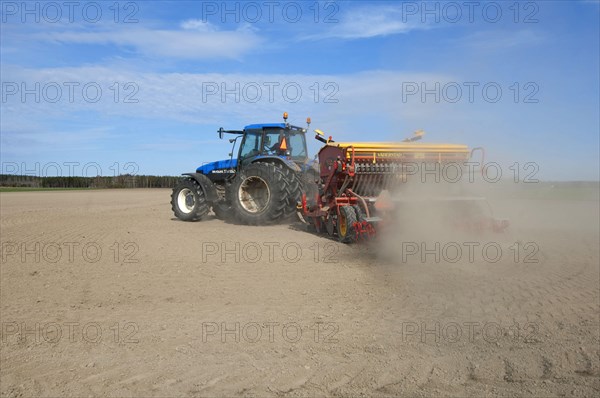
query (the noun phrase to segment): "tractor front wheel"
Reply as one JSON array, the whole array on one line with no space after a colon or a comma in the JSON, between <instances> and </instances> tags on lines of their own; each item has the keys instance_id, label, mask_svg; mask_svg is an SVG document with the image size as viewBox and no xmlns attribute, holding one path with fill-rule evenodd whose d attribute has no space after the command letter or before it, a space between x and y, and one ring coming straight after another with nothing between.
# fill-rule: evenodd
<instances>
[{"instance_id":1,"label":"tractor front wheel","mask_svg":"<svg viewBox=\"0 0 600 398\"><path fill-rule=\"evenodd\" d=\"M176 217L184 221L197 221L203 218L209 211L209 207L207 203L205 195L200 186L196 181L190 178L187 178L180 181L172 191L171 200L172 209Z\"/></svg>"}]
</instances>

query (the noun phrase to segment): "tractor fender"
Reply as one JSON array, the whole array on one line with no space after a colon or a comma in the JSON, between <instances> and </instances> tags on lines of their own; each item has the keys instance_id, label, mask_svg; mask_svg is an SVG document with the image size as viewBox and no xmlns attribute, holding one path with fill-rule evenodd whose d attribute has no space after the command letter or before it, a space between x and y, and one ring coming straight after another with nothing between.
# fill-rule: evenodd
<instances>
[{"instance_id":1,"label":"tractor fender","mask_svg":"<svg viewBox=\"0 0 600 398\"><path fill-rule=\"evenodd\" d=\"M282 164L295 172L300 172L301 168L294 162L290 160L282 158L278 156L260 156L253 160L251 163L265 162L271 163L275 163L276 162Z\"/></svg>"},{"instance_id":2,"label":"tractor fender","mask_svg":"<svg viewBox=\"0 0 600 398\"><path fill-rule=\"evenodd\" d=\"M206 200L210 203L215 203L219 200L217 192L215 187L211 180L206 176L200 173L185 173L181 175L189 176L195 180L200 186L206 197Z\"/></svg>"}]
</instances>

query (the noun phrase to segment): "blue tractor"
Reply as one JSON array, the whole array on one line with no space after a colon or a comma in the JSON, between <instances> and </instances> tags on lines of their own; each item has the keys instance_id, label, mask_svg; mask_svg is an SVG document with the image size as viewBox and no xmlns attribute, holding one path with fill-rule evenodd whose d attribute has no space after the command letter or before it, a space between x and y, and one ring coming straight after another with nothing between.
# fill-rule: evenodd
<instances>
[{"instance_id":1,"label":"blue tractor","mask_svg":"<svg viewBox=\"0 0 600 398\"><path fill-rule=\"evenodd\" d=\"M234 145L229 159L208 163L197 168L195 173L185 173L183 178L173 190L171 197L172 210L177 218L186 221L198 221L205 217L211 208L217 217L252 225L267 225L286 219L296 212L306 182L318 174L316 167L309 159L306 142L306 128L290 125L287 121L287 113L283 113L284 123L258 124L247 125L242 131L218 129L219 137L223 138L226 133L236 136L228 141ZM242 139L235 158L234 152L238 139ZM310 126L310 118L306 120Z\"/></svg>"}]
</instances>

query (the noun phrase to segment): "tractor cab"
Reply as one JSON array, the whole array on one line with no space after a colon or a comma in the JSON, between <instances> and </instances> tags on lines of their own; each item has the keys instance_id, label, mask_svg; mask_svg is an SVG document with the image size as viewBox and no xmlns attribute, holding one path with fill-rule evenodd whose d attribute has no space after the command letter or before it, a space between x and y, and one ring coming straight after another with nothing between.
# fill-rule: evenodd
<instances>
[{"instance_id":1,"label":"tractor cab","mask_svg":"<svg viewBox=\"0 0 600 398\"><path fill-rule=\"evenodd\" d=\"M221 139L224 134L235 134L238 136L229 140L234 145L230 154L230 166L239 168L256 161L259 159L263 159L276 157L286 162L295 163L301 167L308 162L308 153L305 135L311 122L310 118L307 118L307 127L305 128L294 126L287 122L288 114L284 111L283 118L285 123L275 123L253 124L245 126L243 130L225 130L221 128L218 132ZM234 160L235 147L239 138L242 138L237 152L238 156Z\"/></svg>"},{"instance_id":2,"label":"tractor cab","mask_svg":"<svg viewBox=\"0 0 600 398\"><path fill-rule=\"evenodd\" d=\"M286 124L253 124L245 127L242 141L240 145L238 157L238 163L243 164L254 161L258 157L264 157L275 156L298 163L305 163L308 157L305 135L306 129Z\"/></svg>"},{"instance_id":3,"label":"tractor cab","mask_svg":"<svg viewBox=\"0 0 600 398\"><path fill-rule=\"evenodd\" d=\"M283 115L284 123L248 124L243 130L225 130L221 127L218 132L221 139L227 134L236 135L228 141L234 145L228 159L207 163L197 168L196 172L204 175L214 182L220 182L232 179L236 174L236 172L250 164L259 161L279 161L298 171L306 169L309 162L306 140L305 136L311 121L307 117L307 129L291 125L287 121L287 112ZM241 140L235 157L237 141Z\"/></svg>"}]
</instances>

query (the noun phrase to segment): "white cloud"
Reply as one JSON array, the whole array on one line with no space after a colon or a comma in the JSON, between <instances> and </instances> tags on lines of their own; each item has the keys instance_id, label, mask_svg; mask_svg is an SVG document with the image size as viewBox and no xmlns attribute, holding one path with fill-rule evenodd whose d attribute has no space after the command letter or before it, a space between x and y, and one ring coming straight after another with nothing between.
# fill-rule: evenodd
<instances>
[{"instance_id":1,"label":"white cloud","mask_svg":"<svg viewBox=\"0 0 600 398\"><path fill-rule=\"evenodd\" d=\"M390 120L403 125L395 131L387 131L383 139L392 139L394 134L407 135L415 128L424 127L419 123L430 115L438 104L423 104L416 100L402 103L402 82L451 81L451 77L438 75L377 71L370 71L345 75L273 74L205 74L183 73L142 73L105 67L60 68L50 69L25 69L3 67L5 82L26 82L26 88L31 91L36 82L40 82L41 101L35 102L33 94L28 94L24 102L20 92L8 97L2 108L3 151L18 150L19 142L9 138L15 134L27 138L41 137L30 133L39 130L34 127L23 129L23 120L36 121L41 125L51 120L55 125L73 125L90 119L117 129L123 119L153 121L169 124L188 123L199 125L222 125L237 128L249 123L277 120L283 111L289 111L294 123L302 125L305 117L310 116L318 123L318 127L335 134L343 131L349 139L364 130L366 125L356 125L357 109L365 122L375 116L378 120ZM102 88L102 98L96 102L84 101L83 87L90 82ZM61 101L54 103L47 101L44 96L56 97L54 87L49 87L44 95L44 85L56 81L62 89ZM63 82L76 82L73 102L69 101L68 87ZM129 103L124 100L135 91L131 87L126 89L124 83L133 83L137 90L130 98L138 102ZM119 97L115 100L115 86L119 89ZM91 88L88 95L95 96L96 90ZM43 140L36 140L43 147Z\"/></svg>"},{"instance_id":2,"label":"white cloud","mask_svg":"<svg viewBox=\"0 0 600 398\"><path fill-rule=\"evenodd\" d=\"M190 19L181 23L181 27L186 30L194 30L204 32L212 32L217 31L215 27L207 21L204 21L196 19Z\"/></svg>"},{"instance_id":3,"label":"white cloud","mask_svg":"<svg viewBox=\"0 0 600 398\"><path fill-rule=\"evenodd\" d=\"M75 30L69 30L39 33L29 36L41 41L48 41L60 43L91 44L110 44L119 46L130 47L142 54L153 57L170 57L183 59L238 58L260 46L263 41L259 35L252 29L246 26L230 31L220 31L210 24L195 20L183 21L179 30L153 29L142 27L136 27L124 30L87 31Z\"/></svg>"},{"instance_id":4,"label":"white cloud","mask_svg":"<svg viewBox=\"0 0 600 398\"><path fill-rule=\"evenodd\" d=\"M351 8L342 15L338 23L332 24L330 29L326 31L304 37L304 39L330 38L355 39L379 37L407 33L413 30L424 29L431 29L430 25L426 23L422 23L414 18L411 22L403 15L401 7L397 6L373 6L367 7L361 6Z\"/></svg>"}]
</instances>

